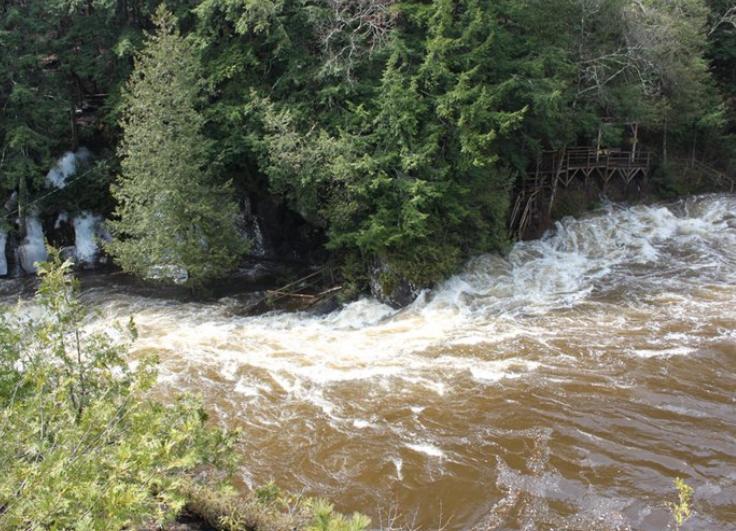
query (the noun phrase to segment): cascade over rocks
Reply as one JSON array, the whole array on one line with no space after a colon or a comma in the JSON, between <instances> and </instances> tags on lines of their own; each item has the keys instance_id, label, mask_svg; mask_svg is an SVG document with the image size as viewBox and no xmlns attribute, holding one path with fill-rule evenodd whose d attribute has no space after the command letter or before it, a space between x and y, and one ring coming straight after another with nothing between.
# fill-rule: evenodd
<instances>
[{"instance_id":1,"label":"cascade over rocks","mask_svg":"<svg viewBox=\"0 0 736 531\"><path fill-rule=\"evenodd\" d=\"M75 235L75 258L80 265L93 266L98 258L99 250L98 239L109 239L109 235L104 230L102 226L102 218L89 212L84 212L74 218L73 223Z\"/></svg>"},{"instance_id":2,"label":"cascade over rocks","mask_svg":"<svg viewBox=\"0 0 736 531\"><path fill-rule=\"evenodd\" d=\"M327 258L327 254L324 250L325 237L322 231L308 224L303 217L288 208L286 204L278 198L269 194L258 194L240 191L241 214L240 225L241 234L249 240L251 248L247 254L251 257L284 262L323 263Z\"/></svg>"}]
</instances>

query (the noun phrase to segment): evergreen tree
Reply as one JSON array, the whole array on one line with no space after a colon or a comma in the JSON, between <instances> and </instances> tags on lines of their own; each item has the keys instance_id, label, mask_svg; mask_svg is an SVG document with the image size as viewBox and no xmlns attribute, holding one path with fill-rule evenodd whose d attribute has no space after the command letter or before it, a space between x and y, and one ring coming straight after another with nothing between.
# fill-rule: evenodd
<instances>
[{"instance_id":1,"label":"evergreen tree","mask_svg":"<svg viewBox=\"0 0 736 531\"><path fill-rule=\"evenodd\" d=\"M109 246L110 253L124 270L146 277L194 284L219 277L235 267L245 248L236 228L238 211L229 183L216 183L207 169L209 145L203 133L204 119L196 107L202 88L200 69L193 48L176 30L174 16L161 7L155 17L157 32L148 38L144 49L138 57L124 97L123 138L119 151L122 172L113 194L118 203L116 220L112 223L115 239Z\"/></svg>"},{"instance_id":2,"label":"evergreen tree","mask_svg":"<svg viewBox=\"0 0 736 531\"><path fill-rule=\"evenodd\" d=\"M44 174L50 167L60 140L70 136L70 111L72 104L67 84L59 66L64 40L54 33L55 13L49 11L47 2L35 1L25 2L0 2L0 147L0 201L5 201L7 191L19 190L21 202L25 203L33 189L42 184Z\"/></svg>"}]
</instances>

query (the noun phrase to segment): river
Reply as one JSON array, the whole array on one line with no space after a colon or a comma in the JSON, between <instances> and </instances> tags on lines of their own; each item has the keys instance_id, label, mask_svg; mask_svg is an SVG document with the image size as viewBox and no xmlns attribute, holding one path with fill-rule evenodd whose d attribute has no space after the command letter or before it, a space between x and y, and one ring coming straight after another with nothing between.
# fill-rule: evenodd
<instances>
[{"instance_id":1,"label":"river","mask_svg":"<svg viewBox=\"0 0 736 531\"><path fill-rule=\"evenodd\" d=\"M544 239L516 244L507 256L482 256L471 261L462 272L400 312L366 298L328 316L276 313L252 317L239 316L233 298L205 304L136 295L113 285L85 289L84 298L99 312L91 326L103 327L134 314L140 334L133 355L155 352L161 357L161 392L201 391L216 421L244 430L242 482L252 486L272 479L285 487L331 498L341 510L370 514L375 526L388 527L392 521L428 529L666 529L672 522L667 503L676 500L673 478L682 477L695 489L694 514L685 529L736 529L736 195L709 195L670 204L628 207L613 205L582 220L566 220Z\"/></svg>"}]
</instances>

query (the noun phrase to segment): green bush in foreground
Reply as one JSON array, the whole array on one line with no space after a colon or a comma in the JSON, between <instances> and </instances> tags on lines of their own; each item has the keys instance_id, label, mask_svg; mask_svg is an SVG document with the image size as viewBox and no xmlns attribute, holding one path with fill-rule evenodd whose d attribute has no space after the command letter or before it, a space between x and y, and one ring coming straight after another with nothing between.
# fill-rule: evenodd
<instances>
[{"instance_id":1,"label":"green bush in foreground","mask_svg":"<svg viewBox=\"0 0 736 531\"><path fill-rule=\"evenodd\" d=\"M126 346L115 346L106 333L93 333L82 327L86 312L76 295L77 284L71 274L71 262L62 262L57 251L50 249L51 262L39 265L41 280L34 307L0 313L0 519L0 529L90 529L111 530L165 525L184 509L220 529L301 529L355 531L366 527L369 520L359 515L347 520L324 502L286 495L271 486L244 497L225 486L215 489L213 477L226 478L236 465L236 433L209 428L200 400L184 395L165 405L151 399L148 392L156 381L155 359L145 359L131 369L125 358ZM136 329L131 321L127 330L134 338Z\"/></svg>"},{"instance_id":2,"label":"green bush in foreground","mask_svg":"<svg viewBox=\"0 0 736 531\"><path fill-rule=\"evenodd\" d=\"M186 507L187 511L198 516L204 522L218 529L229 531L254 530L287 531L298 529L309 531L362 531L370 525L370 519L363 515L356 513L348 518L334 511L334 507L328 501L282 492L273 482L257 489L252 495L242 496L232 490L223 489L215 491L206 487L191 484L186 493L188 501Z\"/></svg>"},{"instance_id":3,"label":"green bush in foreground","mask_svg":"<svg viewBox=\"0 0 736 531\"><path fill-rule=\"evenodd\" d=\"M38 267L42 279L36 300L40 308L30 308L24 314L7 312L0 322L0 471L0 529L48 528L55 529L115 529L151 521L162 523L173 518L185 503L181 488L186 477L206 463L225 469L230 466L235 434L205 428L206 417L199 401L185 395L166 406L145 396L157 378L153 360L144 360L131 370L123 357L124 349L113 345L106 334L87 333L81 326L86 312L75 295L76 283L70 275L70 262L61 263L58 252L53 251L52 261Z\"/></svg>"}]
</instances>

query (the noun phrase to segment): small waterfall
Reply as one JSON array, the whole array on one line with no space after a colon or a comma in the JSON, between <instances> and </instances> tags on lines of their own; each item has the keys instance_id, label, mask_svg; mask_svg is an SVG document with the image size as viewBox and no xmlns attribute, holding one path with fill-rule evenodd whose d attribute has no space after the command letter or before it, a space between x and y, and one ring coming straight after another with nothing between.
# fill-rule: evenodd
<instances>
[{"instance_id":1,"label":"small waterfall","mask_svg":"<svg viewBox=\"0 0 736 531\"><path fill-rule=\"evenodd\" d=\"M254 217L251 222L248 233L251 245L251 254L258 256L262 256L266 255L263 233L258 219Z\"/></svg>"},{"instance_id":2,"label":"small waterfall","mask_svg":"<svg viewBox=\"0 0 736 531\"><path fill-rule=\"evenodd\" d=\"M6 276L8 273L8 265L5 252L6 248L7 240L7 231L0 229L0 276Z\"/></svg>"},{"instance_id":3,"label":"small waterfall","mask_svg":"<svg viewBox=\"0 0 736 531\"><path fill-rule=\"evenodd\" d=\"M19 257L22 269L28 273L36 273L36 263L45 261L48 257L42 224L36 215L26 217L26 236L19 248Z\"/></svg>"},{"instance_id":4,"label":"small waterfall","mask_svg":"<svg viewBox=\"0 0 736 531\"><path fill-rule=\"evenodd\" d=\"M246 198L243 203L243 212L244 232L250 243L250 254L254 256L264 256L267 254L265 240L258 216L253 213L252 204L249 198Z\"/></svg>"},{"instance_id":5,"label":"small waterfall","mask_svg":"<svg viewBox=\"0 0 736 531\"><path fill-rule=\"evenodd\" d=\"M98 234L101 220L99 216L94 215L89 212L84 212L72 219L75 233L75 257L79 263L89 265L94 263L98 254L99 248L96 238Z\"/></svg>"},{"instance_id":6,"label":"small waterfall","mask_svg":"<svg viewBox=\"0 0 736 531\"><path fill-rule=\"evenodd\" d=\"M60 189L66 188L67 183L67 179L75 175L78 169L79 163L85 162L89 160L91 156L90 152L86 147L81 147L75 152L67 152L58 160L56 164L48 173L46 177L46 181L48 185Z\"/></svg>"}]
</instances>

